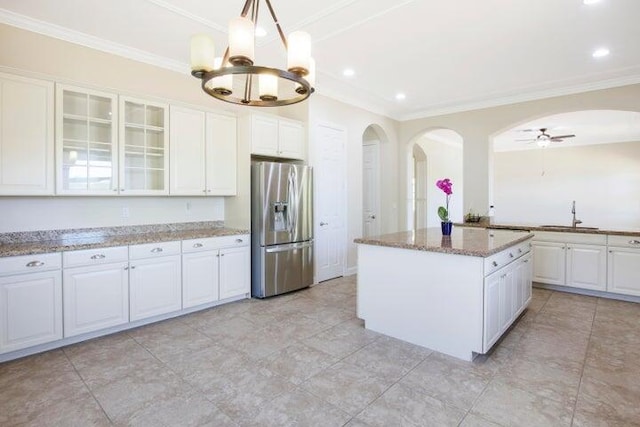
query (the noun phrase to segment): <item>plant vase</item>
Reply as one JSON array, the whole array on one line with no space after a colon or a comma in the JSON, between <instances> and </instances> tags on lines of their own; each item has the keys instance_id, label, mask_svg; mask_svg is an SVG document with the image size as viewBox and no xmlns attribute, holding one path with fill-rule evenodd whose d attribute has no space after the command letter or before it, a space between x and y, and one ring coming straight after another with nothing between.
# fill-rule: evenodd
<instances>
[{"instance_id":1,"label":"plant vase","mask_svg":"<svg viewBox=\"0 0 640 427\"><path fill-rule=\"evenodd\" d=\"M445 236L450 236L452 231L453 223L449 221L446 222L444 221L441 222L441 227L442 235Z\"/></svg>"}]
</instances>

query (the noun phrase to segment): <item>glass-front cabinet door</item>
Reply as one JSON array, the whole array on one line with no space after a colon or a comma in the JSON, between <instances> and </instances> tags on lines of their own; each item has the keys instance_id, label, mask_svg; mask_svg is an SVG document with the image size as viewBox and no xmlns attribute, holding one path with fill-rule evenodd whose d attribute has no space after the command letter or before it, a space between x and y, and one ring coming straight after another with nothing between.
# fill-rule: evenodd
<instances>
[{"instance_id":1,"label":"glass-front cabinet door","mask_svg":"<svg viewBox=\"0 0 640 427\"><path fill-rule=\"evenodd\" d=\"M56 102L56 152L57 176L56 180L57 194L100 195L112 195L118 191L118 168L116 119L117 115L117 95L65 85L57 85Z\"/></svg>"},{"instance_id":2,"label":"glass-front cabinet door","mask_svg":"<svg viewBox=\"0 0 640 427\"><path fill-rule=\"evenodd\" d=\"M169 194L168 148L168 105L150 102L145 100L125 97L120 97L120 194L125 195L129 194L142 195Z\"/></svg>"}]
</instances>

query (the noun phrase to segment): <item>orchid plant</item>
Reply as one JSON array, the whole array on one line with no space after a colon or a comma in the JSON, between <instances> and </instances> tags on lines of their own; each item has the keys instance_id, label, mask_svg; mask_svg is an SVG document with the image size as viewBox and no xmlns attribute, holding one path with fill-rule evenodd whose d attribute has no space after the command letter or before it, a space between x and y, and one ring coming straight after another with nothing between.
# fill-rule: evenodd
<instances>
[{"instance_id":1,"label":"orchid plant","mask_svg":"<svg viewBox=\"0 0 640 427\"><path fill-rule=\"evenodd\" d=\"M449 213L449 204L450 198L452 194L452 187L453 183L451 182L449 178L445 178L436 182L436 186L443 191L446 195L446 206L440 206L437 211L440 218L443 222L450 222Z\"/></svg>"}]
</instances>

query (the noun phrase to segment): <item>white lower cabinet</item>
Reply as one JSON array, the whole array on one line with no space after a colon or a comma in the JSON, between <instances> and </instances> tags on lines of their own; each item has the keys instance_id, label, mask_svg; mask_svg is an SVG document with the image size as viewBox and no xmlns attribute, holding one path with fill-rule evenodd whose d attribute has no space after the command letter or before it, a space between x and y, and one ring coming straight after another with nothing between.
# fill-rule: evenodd
<instances>
[{"instance_id":1,"label":"white lower cabinet","mask_svg":"<svg viewBox=\"0 0 640 427\"><path fill-rule=\"evenodd\" d=\"M524 255L485 277L484 288L484 314L483 337L483 349L486 353L518 317L530 302L531 296L531 253L525 253Z\"/></svg>"},{"instance_id":2,"label":"white lower cabinet","mask_svg":"<svg viewBox=\"0 0 640 427\"><path fill-rule=\"evenodd\" d=\"M605 291L607 286L607 256L606 252L607 236L599 234L560 232L540 232L536 231L533 243L533 281L545 284L565 286L593 290Z\"/></svg>"},{"instance_id":3,"label":"white lower cabinet","mask_svg":"<svg viewBox=\"0 0 640 427\"><path fill-rule=\"evenodd\" d=\"M250 293L250 249L247 245L246 247L230 248L220 250L220 299L225 299Z\"/></svg>"},{"instance_id":4,"label":"white lower cabinet","mask_svg":"<svg viewBox=\"0 0 640 427\"><path fill-rule=\"evenodd\" d=\"M608 253L608 286L607 290L611 292L629 295L640 296L640 249L610 246Z\"/></svg>"},{"instance_id":5,"label":"white lower cabinet","mask_svg":"<svg viewBox=\"0 0 640 427\"><path fill-rule=\"evenodd\" d=\"M129 286L128 261L103 265L80 267L65 269L63 276L64 289L63 293L64 311L64 336L69 337L127 323L129 319Z\"/></svg>"},{"instance_id":6,"label":"white lower cabinet","mask_svg":"<svg viewBox=\"0 0 640 427\"><path fill-rule=\"evenodd\" d=\"M606 247L597 245L568 244L566 250L566 281L565 286L596 290L605 291L607 286L607 258Z\"/></svg>"},{"instance_id":7,"label":"white lower cabinet","mask_svg":"<svg viewBox=\"0 0 640 427\"><path fill-rule=\"evenodd\" d=\"M565 251L566 247L565 243L540 241L533 241L532 247L534 263L533 276L533 281L542 283L558 285L564 285L565 281Z\"/></svg>"},{"instance_id":8,"label":"white lower cabinet","mask_svg":"<svg viewBox=\"0 0 640 427\"><path fill-rule=\"evenodd\" d=\"M219 254L217 250L199 252L182 254L183 269L182 274L183 296L183 308L187 308L219 300Z\"/></svg>"},{"instance_id":9,"label":"white lower cabinet","mask_svg":"<svg viewBox=\"0 0 640 427\"><path fill-rule=\"evenodd\" d=\"M172 255L155 258L130 261L130 320L135 321L162 314L180 310L182 306L181 281L181 257L177 255Z\"/></svg>"},{"instance_id":10,"label":"white lower cabinet","mask_svg":"<svg viewBox=\"0 0 640 427\"><path fill-rule=\"evenodd\" d=\"M187 308L210 302L250 294L250 240L249 235L240 235L188 240L182 241L183 277L183 307Z\"/></svg>"},{"instance_id":11,"label":"white lower cabinet","mask_svg":"<svg viewBox=\"0 0 640 427\"><path fill-rule=\"evenodd\" d=\"M62 283L60 270L53 271L14 275L0 278L0 354L54 341L63 338L62 309Z\"/></svg>"},{"instance_id":12,"label":"white lower cabinet","mask_svg":"<svg viewBox=\"0 0 640 427\"><path fill-rule=\"evenodd\" d=\"M166 242L135 245L129 247L129 278L130 300L130 320L134 321L180 310L182 306L181 241Z\"/></svg>"}]
</instances>

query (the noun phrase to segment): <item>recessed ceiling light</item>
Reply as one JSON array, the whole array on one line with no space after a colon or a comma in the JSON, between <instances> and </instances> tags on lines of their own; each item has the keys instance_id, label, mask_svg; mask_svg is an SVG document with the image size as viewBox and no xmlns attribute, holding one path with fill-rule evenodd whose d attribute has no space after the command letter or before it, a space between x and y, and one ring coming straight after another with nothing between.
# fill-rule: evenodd
<instances>
[{"instance_id":1,"label":"recessed ceiling light","mask_svg":"<svg viewBox=\"0 0 640 427\"><path fill-rule=\"evenodd\" d=\"M600 2L602 0L583 0L583 4L588 5L592 5Z\"/></svg>"},{"instance_id":2,"label":"recessed ceiling light","mask_svg":"<svg viewBox=\"0 0 640 427\"><path fill-rule=\"evenodd\" d=\"M599 48L594 51L592 55L595 58L600 58L608 56L610 53L609 49L605 48Z\"/></svg>"},{"instance_id":3,"label":"recessed ceiling light","mask_svg":"<svg viewBox=\"0 0 640 427\"><path fill-rule=\"evenodd\" d=\"M255 36L258 37L265 37L267 34L267 32L263 27L259 26L255 28Z\"/></svg>"},{"instance_id":4,"label":"recessed ceiling light","mask_svg":"<svg viewBox=\"0 0 640 427\"><path fill-rule=\"evenodd\" d=\"M406 94L402 93L397 93L395 96L396 100L400 100L399 101L407 99L406 98Z\"/></svg>"},{"instance_id":5,"label":"recessed ceiling light","mask_svg":"<svg viewBox=\"0 0 640 427\"><path fill-rule=\"evenodd\" d=\"M351 77L355 75L355 71L351 68L347 68L343 70L343 75L347 77Z\"/></svg>"}]
</instances>

